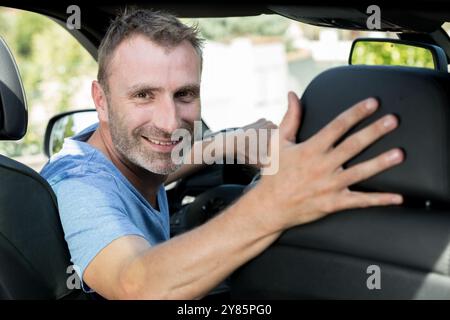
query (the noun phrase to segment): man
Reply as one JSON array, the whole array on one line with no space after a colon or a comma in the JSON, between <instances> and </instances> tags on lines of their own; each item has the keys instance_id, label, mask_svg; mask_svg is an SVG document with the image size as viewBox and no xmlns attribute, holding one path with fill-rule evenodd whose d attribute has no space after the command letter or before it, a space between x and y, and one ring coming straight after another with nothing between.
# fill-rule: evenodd
<instances>
[{"instance_id":1,"label":"man","mask_svg":"<svg viewBox=\"0 0 450 320\"><path fill-rule=\"evenodd\" d=\"M280 125L279 140L274 139L271 143L279 143L279 170L275 175L264 175L257 185L219 215L196 229L169 240L169 220L166 196L163 185L168 176L179 168L171 161L170 152L181 141L172 139L172 132L181 128L191 131L194 121L200 119L201 48L195 29L183 25L172 15L145 10L139 10L122 14L113 22L100 46L98 80L92 83L92 96L98 112L99 124L66 141L61 152L54 156L42 172L53 188L58 198L61 219L73 262L78 267L85 286L110 299L190 299L203 297L237 268L263 251L287 228L313 221L335 211L351 208L402 203L402 197L396 194L351 192L347 187L400 163L404 159L401 151L396 149L344 170L341 165L397 126L397 119L391 115L386 116L334 146L343 134L360 121L376 111L376 99L362 101L346 111L306 142L295 144L301 113L298 97L292 91L288 96L288 109ZM264 121L253 126L273 127ZM185 172L192 170L191 166L178 169Z\"/></svg>"}]
</instances>

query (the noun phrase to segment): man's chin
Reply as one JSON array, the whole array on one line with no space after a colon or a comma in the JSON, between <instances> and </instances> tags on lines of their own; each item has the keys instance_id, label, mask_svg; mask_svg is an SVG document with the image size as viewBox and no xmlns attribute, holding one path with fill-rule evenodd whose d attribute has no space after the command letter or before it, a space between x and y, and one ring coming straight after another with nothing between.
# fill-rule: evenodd
<instances>
[{"instance_id":1,"label":"man's chin","mask_svg":"<svg viewBox=\"0 0 450 320\"><path fill-rule=\"evenodd\" d=\"M181 166L182 165L177 165L173 164L167 165L168 164L164 165L156 165L146 166L143 168L152 173L160 175L168 175L178 170Z\"/></svg>"}]
</instances>

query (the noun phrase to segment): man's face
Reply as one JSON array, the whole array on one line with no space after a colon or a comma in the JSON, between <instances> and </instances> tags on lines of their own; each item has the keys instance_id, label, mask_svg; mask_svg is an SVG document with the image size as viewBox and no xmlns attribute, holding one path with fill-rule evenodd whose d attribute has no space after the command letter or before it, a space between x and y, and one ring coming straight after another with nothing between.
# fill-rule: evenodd
<instances>
[{"instance_id":1,"label":"man's face","mask_svg":"<svg viewBox=\"0 0 450 320\"><path fill-rule=\"evenodd\" d=\"M124 158L135 165L157 174L165 175L174 171L179 167L171 161L171 151L180 141L171 141L171 134L178 129L187 129L192 134L195 120L200 120L200 89L201 67L200 58L191 44L186 41L175 47L170 49L159 46L143 36L138 35L121 43L115 51L109 65L108 74L109 93L107 98L108 104L108 119L112 142L117 152Z\"/></svg>"}]
</instances>

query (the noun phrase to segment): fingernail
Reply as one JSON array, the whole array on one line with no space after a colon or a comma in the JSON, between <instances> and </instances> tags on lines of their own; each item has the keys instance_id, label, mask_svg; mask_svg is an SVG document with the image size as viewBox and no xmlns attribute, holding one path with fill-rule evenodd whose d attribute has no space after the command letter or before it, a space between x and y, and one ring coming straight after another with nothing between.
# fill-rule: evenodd
<instances>
[{"instance_id":1,"label":"fingernail","mask_svg":"<svg viewBox=\"0 0 450 320\"><path fill-rule=\"evenodd\" d=\"M389 162L397 162L401 160L402 153L398 150L394 150L389 153L387 157Z\"/></svg>"},{"instance_id":2,"label":"fingernail","mask_svg":"<svg viewBox=\"0 0 450 320\"><path fill-rule=\"evenodd\" d=\"M366 100L366 108L371 111L376 109L378 106L378 102L377 100L373 98L370 98Z\"/></svg>"},{"instance_id":3,"label":"fingernail","mask_svg":"<svg viewBox=\"0 0 450 320\"><path fill-rule=\"evenodd\" d=\"M390 115L386 117L383 122L383 126L387 129L395 127L397 120L394 116Z\"/></svg>"},{"instance_id":4,"label":"fingernail","mask_svg":"<svg viewBox=\"0 0 450 320\"><path fill-rule=\"evenodd\" d=\"M401 204L403 201L403 197L399 195L394 195L393 197L392 195L391 201L392 203L397 204Z\"/></svg>"}]
</instances>

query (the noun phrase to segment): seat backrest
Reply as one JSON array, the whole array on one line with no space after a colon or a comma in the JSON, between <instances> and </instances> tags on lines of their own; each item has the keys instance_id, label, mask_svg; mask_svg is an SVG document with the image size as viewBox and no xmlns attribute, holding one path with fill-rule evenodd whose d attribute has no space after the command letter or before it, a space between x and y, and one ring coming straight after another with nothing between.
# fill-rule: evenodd
<instances>
[{"instance_id":1,"label":"seat backrest","mask_svg":"<svg viewBox=\"0 0 450 320\"><path fill-rule=\"evenodd\" d=\"M47 182L34 171L21 163L0 155L0 299L55 299L82 296L81 290L70 290L66 283L68 277L67 268L71 265L68 251L58 213L56 198ZM0 38L0 140L17 140L23 137L27 128L27 114L26 101L19 73L12 55L4 41Z\"/></svg>"},{"instance_id":2,"label":"seat backrest","mask_svg":"<svg viewBox=\"0 0 450 320\"><path fill-rule=\"evenodd\" d=\"M376 113L350 131L348 135L388 113L395 113L399 118L401 126L349 161L345 167L364 161L394 147L401 147L406 153L405 162L351 188L361 190L395 192L403 194L406 200L403 206L395 207L379 207L343 211L307 225L296 227L284 233L277 242L261 255L235 273L232 283L232 297L237 298L291 298L418 299L423 298L450 299L450 143L450 74L418 68L370 66L346 66L328 70L317 77L309 84L302 97L304 109L302 128L298 134L298 141L304 141L340 113L355 103L370 96L378 98L380 106Z\"/></svg>"}]
</instances>

